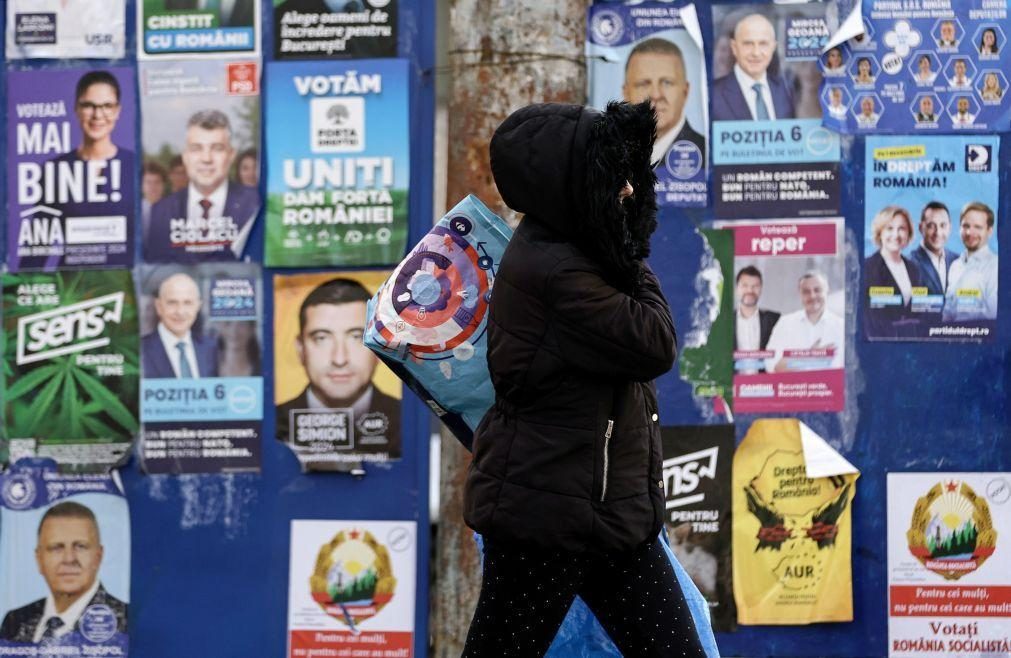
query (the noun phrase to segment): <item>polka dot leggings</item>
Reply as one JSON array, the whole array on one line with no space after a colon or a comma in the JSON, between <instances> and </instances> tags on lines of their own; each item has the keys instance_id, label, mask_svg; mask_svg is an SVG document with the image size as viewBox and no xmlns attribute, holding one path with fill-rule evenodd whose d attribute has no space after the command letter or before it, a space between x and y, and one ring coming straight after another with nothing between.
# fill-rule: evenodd
<instances>
[{"instance_id":1,"label":"polka dot leggings","mask_svg":"<svg viewBox=\"0 0 1011 658\"><path fill-rule=\"evenodd\" d=\"M523 549L488 541L485 548L482 588L463 654L463 658L531 658L543 656L551 644L576 595L581 596L626 658L705 658L688 607L669 561L658 539L626 553L603 556Z\"/></svg>"}]
</instances>

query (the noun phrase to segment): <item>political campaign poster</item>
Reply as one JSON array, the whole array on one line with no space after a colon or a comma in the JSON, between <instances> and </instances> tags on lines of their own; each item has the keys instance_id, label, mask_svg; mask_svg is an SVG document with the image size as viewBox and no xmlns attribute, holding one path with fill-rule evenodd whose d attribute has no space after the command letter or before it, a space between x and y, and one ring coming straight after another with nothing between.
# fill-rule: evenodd
<instances>
[{"instance_id":1,"label":"political campaign poster","mask_svg":"<svg viewBox=\"0 0 1011 658\"><path fill-rule=\"evenodd\" d=\"M1011 655L1011 560L1007 547L1011 537L1011 473L965 473L935 472L931 473L888 473L887 480L888 622L889 631L888 654L889 658L970 658Z\"/></svg>"},{"instance_id":2,"label":"political campaign poster","mask_svg":"<svg viewBox=\"0 0 1011 658\"><path fill-rule=\"evenodd\" d=\"M835 22L829 3L814 2L713 5L713 51L711 96L713 129L713 163L714 211L717 218L747 218L829 216L838 214L840 206L839 136L821 125L819 53L830 36Z\"/></svg>"},{"instance_id":3,"label":"political campaign poster","mask_svg":"<svg viewBox=\"0 0 1011 658\"><path fill-rule=\"evenodd\" d=\"M651 101L657 112L657 138L654 144L652 160L657 178L656 189L658 206L703 207L707 206L708 142L709 127L707 78L701 31L694 5L676 7L664 2L649 1L631 6L614 3L595 3L589 7L586 45L590 104L601 109L614 99L634 102Z\"/></svg>"},{"instance_id":4,"label":"political campaign poster","mask_svg":"<svg viewBox=\"0 0 1011 658\"><path fill-rule=\"evenodd\" d=\"M998 253L997 224L999 177L998 168L999 136L958 136L868 137L865 152L865 227L861 297L863 333L870 340L957 341L995 341L998 309Z\"/></svg>"},{"instance_id":5,"label":"political campaign poster","mask_svg":"<svg viewBox=\"0 0 1011 658\"><path fill-rule=\"evenodd\" d=\"M240 259L261 205L259 184L260 112L258 60L166 61L141 63L139 72L142 116L143 179L142 226L144 259L154 263L191 263Z\"/></svg>"},{"instance_id":6,"label":"political campaign poster","mask_svg":"<svg viewBox=\"0 0 1011 658\"><path fill-rule=\"evenodd\" d=\"M260 52L260 0L137 0L137 58L141 60L160 57L172 59L205 57L218 58L225 56L258 56Z\"/></svg>"},{"instance_id":7,"label":"political campaign poster","mask_svg":"<svg viewBox=\"0 0 1011 658\"><path fill-rule=\"evenodd\" d=\"M939 0L926 3L903 3L886 0L865 0L862 13L863 31L850 39L841 34L828 43L820 59L824 82L820 97L826 125L839 132L861 134L883 133L930 134L1007 131L1011 123L1007 72L1011 63L1007 47L1007 0Z\"/></svg>"},{"instance_id":8,"label":"political campaign poster","mask_svg":"<svg viewBox=\"0 0 1011 658\"><path fill-rule=\"evenodd\" d=\"M736 625L736 613L733 592L731 553L731 466L735 444L734 425L662 427L663 459L663 476L666 500L665 524L674 555L708 602L714 631L733 631Z\"/></svg>"},{"instance_id":9,"label":"political campaign poster","mask_svg":"<svg viewBox=\"0 0 1011 658\"><path fill-rule=\"evenodd\" d=\"M276 438L290 447L305 470L349 472L358 475L364 474L363 463L397 460L401 458L401 382L363 342L368 301L390 275L389 271L351 272L274 275L274 386L276 410Z\"/></svg>"},{"instance_id":10,"label":"political campaign poster","mask_svg":"<svg viewBox=\"0 0 1011 658\"><path fill-rule=\"evenodd\" d=\"M845 345L846 341L845 248L842 218L816 220L777 220L720 222L715 227L732 230L734 235L733 278L723 285L733 287L734 307L726 312L733 318L733 411L749 413L807 411L842 411L845 399Z\"/></svg>"},{"instance_id":11,"label":"political campaign poster","mask_svg":"<svg viewBox=\"0 0 1011 658\"><path fill-rule=\"evenodd\" d=\"M313 520L291 520L291 531L288 606L288 658L310 658L314 656L360 656L364 658L409 657L414 655L414 636L417 542L417 530L415 521Z\"/></svg>"},{"instance_id":12,"label":"political campaign poster","mask_svg":"<svg viewBox=\"0 0 1011 658\"><path fill-rule=\"evenodd\" d=\"M260 321L263 306L261 270L256 263L208 263L183 267L172 265L143 265L138 274L141 347L141 418L143 423L140 450L143 469L149 473L174 473L258 471L260 464L260 445L263 413L262 336Z\"/></svg>"},{"instance_id":13,"label":"political campaign poster","mask_svg":"<svg viewBox=\"0 0 1011 658\"><path fill-rule=\"evenodd\" d=\"M847 622L853 620L851 547L852 541L852 502L859 473L844 459L845 473L815 477L808 455L826 450L841 460L825 440L796 419L755 420L734 455L732 504L733 524L733 579L739 624L797 625L824 622Z\"/></svg>"},{"instance_id":14,"label":"political campaign poster","mask_svg":"<svg viewBox=\"0 0 1011 658\"><path fill-rule=\"evenodd\" d=\"M335 2L324 0L273 0L274 55L277 60L298 59L325 59L395 57L397 53L397 9L399 0L367 0L356 2Z\"/></svg>"},{"instance_id":15,"label":"political campaign poster","mask_svg":"<svg viewBox=\"0 0 1011 658\"><path fill-rule=\"evenodd\" d=\"M0 475L0 580L5 584L0 590L0 652L8 656L63 656L71 658L93 656L128 657L128 609L130 594L130 523L127 502L118 473L66 475L58 473L54 461L42 459L22 459Z\"/></svg>"},{"instance_id":16,"label":"political campaign poster","mask_svg":"<svg viewBox=\"0 0 1011 658\"><path fill-rule=\"evenodd\" d=\"M268 64L267 196L265 264L271 267L302 267L328 265L388 265L397 263L404 254L408 230L409 138L408 61L400 59L343 62L272 62Z\"/></svg>"},{"instance_id":17,"label":"political campaign poster","mask_svg":"<svg viewBox=\"0 0 1011 658\"><path fill-rule=\"evenodd\" d=\"M1 279L3 288L4 428L10 463L29 455L54 459L65 472L106 470L125 461L138 427L139 366L137 312L130 270L98 270L69 272L4 274Z\"/></svg>"},{"instance_id":18,"label":"political campaign poster","mask_svg":"<svg viewBox=\"0 0 1011 658\"><path fill-rule=\"evenodd\" d=\"M12 271L123 267L133 265L137 181L136 132L136 96L133 69L114 67L29 70L12 70L7 73L7 107L8 203L7 226L8 266Z\"/></svg>"},{"instance_id":19,"label":"political campaign poster","mask_svg":"<svg viewBox=\"0 0 1011 658\"><path fill-rule=\"evenodd\" d=\"M712 399L714 410L725 407L732 397L733 377L733 362L731 357L734 339L733 297L734 261L734 236L732 230L712 229L700 229L700 233L706 243L702 261L694 283L696 298L692 306L692 324L685 338L685 343L679 354L678 369L681 378L691 384L693 397Z\"/></svg>"},{"instance_id":20,"label":"political campaign poster","mask_svg":"<svg viewBox=\"0 0 1011 658\"><path fill-rule=\"evenodd\" d=\"M71 3L64 0L6 0L6 58L10 60L30 58L65 59L120 59L125 55L125 23L126 19L125 0L75 0Z\"/></svg>"}]
</instances>

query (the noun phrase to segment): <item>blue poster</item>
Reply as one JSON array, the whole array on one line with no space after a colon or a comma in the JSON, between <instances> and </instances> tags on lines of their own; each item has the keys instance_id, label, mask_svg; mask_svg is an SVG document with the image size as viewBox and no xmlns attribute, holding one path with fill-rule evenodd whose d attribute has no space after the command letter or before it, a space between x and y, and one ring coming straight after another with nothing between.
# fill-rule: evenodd
<instances>
[{"instance_id":1,"label":"blue poster","mask_svg":"<svg viewBox=\"0 0 1011 658\"><path fill-rule=\"evenodd\" d=\"M999 138L994 136L946 136L918 137L868 137L866 146L864 262L861 300L864 335L871 340L987 341L996 339L998 284L998 242L997 235Z\"/></svg>"},{"instance_id":2,"label":"blue poster","mask_svg":"<svg viewBox=\"0 0 1011 658\"><path fill-rule=\"evenodd\" d=\"M701 34L694 5L675 7L666 2L643 2L634 6L593 4L589 9L587 35L589 97L591 106L604 109L609 101L618 100L633 102L652 101L657 114L657 136L652 156L656 177L657 202L660 206L703 207L707 206L707 146L709 125L705 67Z\"/></svg>"},{"instance_id":3,"label":"blue poster","mask_svg":"<svg viewBox=\"0 0 1011 658\"><path fill-rule=\"evenodd\" d=\"M0 476L0 580L4 585L0 590L0 654L7 656L57 656L69 658L96 656L123 658L128 656L128 607L130 588L130 526L127 502L117 473L89 475L61 475L51 459L21 459Z\"/></svg>"},{"instance_id":4,"label":"blue poster","mask_svg":"<svg viewBox=\"0 0 1011 658\"><path fill-rule=\"evenodd\" d=\"M271 267L297 267L397 264L405 252L408 230L409 134L408 59L378 59L337 62L270 62L267 66L267 202L264 264Z\"/></svg>"},{"instance_id":5,"label":"blue poster","mask_svg":"<svg viewBox=\"0 0 1011 658\"><path fill-rule=\"evenodd\" d=\"M141 351L142 373L141 398L142 438L140 450L144 470L149 473L209 473L259 470L263 407L261 310L262 289L259 265L252 263L221 263L190 266L143 266L140 271Z\"/></svg>"},{"instance_id":6,"label":"blue poster","mask_svg":"<svg viewBox=\"0 0 1011 658\"><path fill-rule=\"evenodd\" d=\"M992 132L1008 130L1011 120L1007 98L1009 57L1007 39L1007 0L936 0L929 3L894 2L887 0L865 0L862 7L863 32L847 40L833 40L821 58L824 81L821 96L825 125L845 133L929 133Z\"/></svg>"},{"instance_id":7,"label":"blue poster","mask_svg":"<svg viewBox=\"0 0 1011 658\"><path fill-rule=\"evenodd\" d=\"M713 6L712 118L713 122L714 207L717 218L810 217L838 215L840 200L839 158L840 150L838 135L822 126L818 96L821 79L817 57L829 38L834 17L829 17L826 3L808 2L789 4L741 4Z\"/></svg>"}]
</instances>

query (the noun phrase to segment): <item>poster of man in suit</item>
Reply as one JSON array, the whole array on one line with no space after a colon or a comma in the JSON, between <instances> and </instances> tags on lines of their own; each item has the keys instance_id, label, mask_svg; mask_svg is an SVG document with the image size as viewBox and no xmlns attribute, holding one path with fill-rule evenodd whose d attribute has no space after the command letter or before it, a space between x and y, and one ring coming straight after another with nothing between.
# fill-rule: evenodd
<instances>
[{"instance_id":1,"label":"poster of man in suit","mask_svg":"<svg viewBox=\"0 0 1011 658\"><path fill-rule=\"evenodd\" d=\"M717 217L731 219L786 216L825 216L837 214L839 207L839 138L821 126L822 109L820 99L822 76L818 60L831 35L836 21L821 2L713 5L713 46L711 100L713 127L714 202Z\"/></svg>"},{"instance_id":2,"label":"poster of man in suit","mask_svg":"<svg viewBox=\"0 0 1011 658\"><path fill-rule=\"evenodd\" d=\"M603 109L609 101L616 100L638 103L649 100L657 113L657 135L652 154L657 183L657 201L660 206L703 207L707 202L708 142L709 127L706 76L698 18L693 8L652 7L645 13L640 9L613 4L594 4L588 14L588 32L590 101L593 106Z\"/></svg>"},{"instance_id":3,"label":"poster of man in suit","mask_svg":"<svg viewBox=\"0 0 1011 658\"><path fill-rule=\"evenodd\" d=\"M142 63L140 69L142 93L142 147L144 163L157 163L169 172L178 156L185 171L185 184L153 203L143 239L145 261L161 263L191 263L240 259L261 205L259 187L246 185L239 173L238 153L258 153L260 144L259 63L255 61L176 61Z\"/></svg>"},{"instance_id":4,"label":"poster of man in suit","mask_svg":"<svg viewBox=\"0 0 1011 658\"><path fill-rule=\"evenodd\" d=\"M227 472L256 470L259 466L259 442L262 414L262 336L259 322L262 292L259 266L249 263L211 263L193 266L145 265L140 268L140 307L143 433L140 451L144 468L148 473Z\"/></svg>"},{"instance_id":5,"label":"poster of man in suit","mask_svg":"<svg viewBox=\"0 0 1011 658\"><path fill-rule=\"evenodd\" d=\"M366 462L381 462L400 459L401 453L400 407L401 382L363 342L367 303L378 288L389 276L389 272L324 272L315 274L275 275L274 302L276 438L292 449L305 470L348 472L358 476L367 474Z\"/></svg>"},{"instance_id":6,"label":"poster of man in suit","mask_svg":"<svg viewBox=\"0 0 1011 658\"><path fill-rule=\"evenodd\" d=\"M51 461L22 460L0 476L0 505L4 534L0 544L0 577L5 585L0 593L0 649L11 655L45 655L82 656L85 646L95 655L128 656L127 616L130 572L130 536L128 507L117 475L59 475Z\"/></svg>"}]
</instances>

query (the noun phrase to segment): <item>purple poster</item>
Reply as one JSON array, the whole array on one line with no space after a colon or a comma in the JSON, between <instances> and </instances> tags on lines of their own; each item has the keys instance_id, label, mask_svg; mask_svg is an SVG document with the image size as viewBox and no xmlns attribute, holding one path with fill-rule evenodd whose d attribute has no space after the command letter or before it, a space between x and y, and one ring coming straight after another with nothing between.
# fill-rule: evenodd
<instances>
[{"instance_id":1,"label":"purple poster","mask_svg":"<svg viewBox=\"0 0 1011 658\"><path fill-rule=\"evenodd\" d=\"M134 72L129 68L82 68L61 70L9 71L8 76L8 181L7 236L8 264L11 271L127 267L133 264L133 230L136 202L136 120Z\"/></svg>"}]
</instances>

